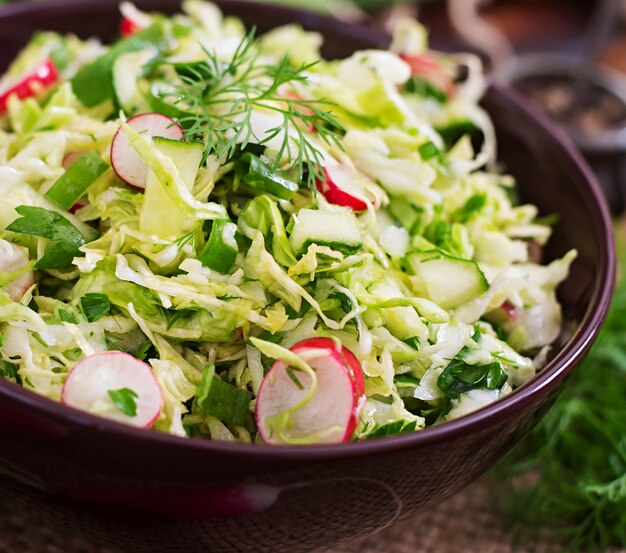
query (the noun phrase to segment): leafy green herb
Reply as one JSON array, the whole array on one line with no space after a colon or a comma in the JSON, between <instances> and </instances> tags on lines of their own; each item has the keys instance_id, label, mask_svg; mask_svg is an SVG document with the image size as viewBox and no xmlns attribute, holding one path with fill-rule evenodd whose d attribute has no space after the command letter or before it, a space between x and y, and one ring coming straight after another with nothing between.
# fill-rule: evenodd
<instances>
[{"instance_id":1,"label":"leafy green herb","mask_svg":"<svg viewBox=\"0 0 626 553\"><path fill-rule=\"evenodd\" d=\"M434 85L426 78L417 76L413 76L406 84L406 91L409 92L414 93L420 96L433 99L440 103L445 103L447 100L447 94L443 89Z\"/></svg>"},{"instance_id":2,"label":"leafy green herb","mask_svg":"<svg viewBox=\"0 0 626 553\"><path fill-rule=\"evenodd\" d=\"M432 141L428 141L423 144L419 146L418 151L422 160L426 161L433 158L437 158L440 162L444 160L442 153L436 145Z\"/></svg>"},{"instance_id":3,"label":"leafy green herb","mask_svg":"<svg viewBox=\"0 0 626 553\"><path fill-rule=\"evenodd\" d=\"M196 395L196 402L200 409L207 414L234 426L244 426L249 411L249 405L251 398L251 394L247 391L239 388L221 379L215 375L215 366L209 364L204 371Z\"/></svg>"},{"instance_id":4,"label":"leafy green herb","mask_svg":"<svg viewBox=\"0 0 626 553\"><path fill-rule=\"evenodd\" d=\"M136 357L141 360L144 360L148 358L156 357L156 351L151 341L147 339L137 350L135 354Z\"/></svg>"},{"instance_id":5,"label":"leafy green herb","mask_svg":"<svg viewBox=\"0 0 626 553\"><path fill-rule=\"evenodd\" d=\"M470 197L465 204L454 212L452 216L453 220L460 223L465 223L480 211L485 206L487 199L485 193L477 194Z\"/></svg>"},{"instance_id":6,"label":"leafy green herb","mask_svg":"<svg viewBox=\"0 0 626 553\"><path fill-rule=\"evenodd\" d=\"M161 100L180 107L188 114L179 118L187 138L201 138L206 144L205 156L213 152L220 160L231 158L252 141L266 144L277 136L282 136L273 170L277 171L285 154L294 161L300 180L305 179L310 188L315 189L316 178L322 178L321 169L322 155L307 135L308 129L315 127L317 138L328 144L342 145L337 134L345 130L330 110L333 104L324 100L303 99L283 94L284 88L294 84L305 83L315 63L292 67L286 57L276 64L264 64L259 59L259 46L252 30L244 36L228 62L220 61L214 52L205 49L205 60L199 63L189 64L184 71L178 71L182 82L171 92L161 92ZM264 136L255 138L252 122L252 112L259 109L272 112L281 116L282 121ZM295 140L289 139L292 132Z\"/></svg>"},{"instance_id":7,"label":"leafy green herb","mask_svg":"<svg viewBox=\"0 0 626 553\"><path fill-rule=\"evenodd\" d=\"M135 400L139 397L136 392L128 388L122 388L117 390L109 390L108 394L111 399L118 410L130 417L135 417L137 413L137 405Z\"/></svg>"},{"instance_id":8,"label":"leafy green herb","mask_svg":"<svg viewBox=\"0 0 626 553\"><path fill-rule=\"evenodd\" d=\"M626 250L622 244L618 257L621 267L621 275L606 321L594 346L571 378L551 409L533 430L495 470L503 485L499 486L501 504L517 528L515 535L520 540L533 540L545 527L556 536L563 549L574 551L601 551L612 545L622 548L626 547L626 281Z\"/></svg>"},{"instance_id":9,"label":"leafy green herb","mask_svg":"<svg viewBox=\"0 0 626 553\"><path fill-rule=\"evenodd\" d=\"M185 308L175 311L168 320L167 331L179 321L198 312L203 310L203 308L196 306Z\"/></svg>"},{"instance_id":10,"label":"leafy green herb","mask_svg":"<svg viewBox=\"0 0 626 553\"><path fill-rule=\"evenodd\" d=\"M34 266L39 269L62 269L68 267L71 263L73 258L82 255L79 249L85 242L85 238L77 228L59 213L42 208L22 205L14 209L23 217L17 219L7 226L7 230L30 235L34 235L46 238L54 242L46 250L42 258Z\"/></svg>"},{"instance_id":11,"label":"leafy green herb","mask_svg":"<svg viewBox=\"0 0 626 553\"><path fill-rule=\"evenodd\" d=\"M507 381L508 377L501 364L497 361L484 365L470 365L466 363L461 359L454 359L444 370L439 377L437 383L438 387L450 398L454 399L467 392L474 389L488 389L490 390L501 389Z\"/></svg>"},{"instance_id":12,"label":"leafy green herb","mask_svg":"<svg viewBox=\"0 0 626 553\"><path fill-rule=\"evenodd\" d=\"M88 293L80 298L81 306L84 314L89 322L93 322L98 320L109 312L111 307L110 301L107 295L102 293Z\"/></svg>"},{"instance_id":13,"label":"leafy green herb","mask_svg":"<svg viewBox=\"0 0 626 553\"><path fill-rule=\"evenodd\" d=\"M298 388L298 389L303 390L305 389L304 386L298 378L295 373L293 367L288 366L286 370L287 373L290 378Z\"/></svg>"},{"instance_id":14,"label":"leafy green herb","mask_svg":"<svg viewBox=\"0 0 626 553\"><path fill-rule=\"evenodd\" d=\"M78 322L75 316L71 311L62 308L58 310L58 318L63 322L67 322L72 324L76 324Z\"/></svg>"},{"instance_id":15,"label":"leafy green herb","mask_svg":"<svg viewBox=\"0 0 626 553\"><path fill-rule=\"evenodd\" d=\"M21 380L18 373L19 366L4 360L0 366L0 377L2 377L13 381L21 385Z\"/></svg>"}]
</instances>

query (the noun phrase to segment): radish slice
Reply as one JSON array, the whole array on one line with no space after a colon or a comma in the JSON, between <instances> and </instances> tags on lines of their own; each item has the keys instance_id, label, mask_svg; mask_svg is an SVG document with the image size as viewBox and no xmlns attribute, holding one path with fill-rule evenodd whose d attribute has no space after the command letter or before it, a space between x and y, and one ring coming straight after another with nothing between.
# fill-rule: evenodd
<instances>
[{"instance_id":1,"label":"radish slice","mask_svg":"<svg viewBox=\"0 0 626 553\"><path fill-rule=\"evenodd\" d=\"M123 2L120 6L120 10L123 17L120 25L119 32L122 37L128 37L145 28L150 25L151 19L149 15L139 10L130 2Z\"/></svg>"},{"instance_id":2,"label":"radish slice","mask_svg":"<svg viewBox=\"0 0 626 553\"><path fill-rule=\"evenodd\" d=\"M29 261L29 257L26 249L2 239L0 239L0 273L9 272L16 272L23 268ZM34 273L32 270L21 274L3 287L5 291L13 301L19 301L30 287L35 283Z\"/></svg>"},{"instance_id":3,"label":"radish slice","mask_svg":"<svg viewBox=\"0 0 626 553\"><path fill-rule=\"evenodd\" d=\"M427 55L416 55L402 54L400 57L409 65L413 76L421 76L425 78L433 84L443 90L448 94L454 93L455 87L453 81L433 58Z\"/></svg>"},{"instance_id":4,"label":"radish slice","mask_svg":"<svg viewBox=\"0 0 626 553\"><path fill-rule=\"evenodd\" d=\"M125 37L131 36L143 28L133 21L127 18L123 18L120 24L119 32L120 36Z\"/></svg>"},{"instance_id":5,"label":"radish slice","mask_svg":"<svg viewBox=\"0 0 626 553\"><path fill-rule=\"evenodd\" d=\"M8 102L11 96L16 95L19 99L23 99L34 96L57 83L60 79L60 74L55 64L50 58L46 58L33 72L28 74L19 81L3 91L0 91L0 113L7 111Z\"/></svg>"},{"instance_id":6,"label":"radish slice","mask_svg":"<svg viewBox=\"0 0 626 553\"><path fill-rule=\"evenodd\" d=\"M513 320L517 319L517 311L514 305L512 304L507 300L500 307L500 309L504 312L506 316L509 320Z\"/></svg>"},{"instance_id":7,"label":"radish slice","mask_svg":"<svg viewBox=\"0 0 626 553\"><path fill-rule=\"evenodd\" d=\"M272 444L280 444L291 443L297 439L318 436L317 443L337 443L349 440L358 424L358 416L364 400L364 376L359 362L349 350L342 346L338 347L334 340L327 338L312 338L300 342L291 348L293 352L303 356L315 371L317 378L317 387L313 396L307 404L290 415L289 425L280 432L272 431L272 417L279 415L299 402L307 393L311 384L311 376L301 371L291 369L291 375L283 361L277 361L264 378L259 391L255 413L258 430L265 443Z\"/></svg>"},{"instance_id":8,"label":"radish slice","mask_svg":"<svg viewBox=\"0 0 626 553\"><path fill-rule=\"evenodd\" d=\"M98 353L85 358L72 368L68 375L62 390L61 400L64 404L114 420L143 428L150 428L163 408L163 398L161 389L149 365L126 353L117 351ZM136 416L130 416L117 407L113 401L109 392L125 390L135 393L133 400L136 406Z\"/></svg>"},{"instance_id":9,"label":"radish slice","mask_svg":"<svg viewBox=\"0 0 626 553\"><path fill-rule=\"evenodd\" d=\"M130 144L122 128L120 128L114 136L111 147L111 160L112 166L117 175L128 184L140 189L145 189L148 169L146 164ZM173 119L156 113L139 114L127 120L127 124L136 131L150 137L162 137L174 140L180 140L183 136L183 130Z\"/></svg>"},{"instance_id":10,"label":"radish slice","mask_svg":"<svg viewBox=\"0 0 626 553\"><path fill-rule=\"evenodd\" d=\"M344 164L337 165L328 165L324 167L325 180L316 179L317 188L324 196L329 203L350 208L355 211L363 211L367 209L367 204L365 200L365 192L356 182L354 170Z\"/></svg>"}]
</instances>

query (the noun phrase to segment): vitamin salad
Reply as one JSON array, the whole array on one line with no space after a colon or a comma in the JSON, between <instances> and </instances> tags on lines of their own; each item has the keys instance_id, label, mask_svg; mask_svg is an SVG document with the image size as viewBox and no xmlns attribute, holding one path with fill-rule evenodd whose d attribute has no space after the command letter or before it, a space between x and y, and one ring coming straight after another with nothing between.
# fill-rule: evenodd
<instances>
[{"instance_id":1,"label":"vitamin salad","mask_svg":"<svg viewBox=\"0 0 626 553\"><path fill-rule=\"evenodd\" d=\"M253 443L282 444L334 443L411 432L462 416L497 400L533 377L544 362L562 324L555 289L566 277L575 252L542 266L533 255L550 237L550 227L533 205L517 205L514 179L496 170L495 134L490 119L478 104L486 84L478 59L468 55L445 55L428 50L426 32L415 20L399 22L388 50L359 51L339 61L321 59L322 36L292 24L259 35L208 2L185 0L182 14L171 17L140 12L130 3L121 4L120 40L109 46L49 32L37 33L0 79L0 347L2 376L36 393L99 416L176 435Z\"/></svg>"}]
</instances>

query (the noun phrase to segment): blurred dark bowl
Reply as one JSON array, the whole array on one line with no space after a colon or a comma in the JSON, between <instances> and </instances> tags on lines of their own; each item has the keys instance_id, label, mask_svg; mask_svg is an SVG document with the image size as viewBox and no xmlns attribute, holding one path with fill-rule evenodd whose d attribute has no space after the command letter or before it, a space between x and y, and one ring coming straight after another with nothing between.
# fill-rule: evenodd
<instances>
[{"instance_id":1,"label":"blurred dark bowl","mask_svg":"<svg viewBox=\"0 0 626 553\"><path fill-rule=\"evenodd\" d=\"M47 518L57 525L130 551L223 551L287 552L306 551L363 537L441 501L483 473L529 430L554 399L566 377L581 360L599 330L609 303L614 277L614 256L610 219L597 183L571 146L556 135L553 128L509 92L493 86L483 101L498 130L501 163L519 180L522 199L538 204L543 214L558 213L561 219L545 252L548 260L576 247L580 254L560 292L565 324L549 364L534 380L503 400L459 420L412 434L360 443L292 448L251 446L184 439L135 429L74 411L0 379L0 486L17 507ZM0 9L0 66L5 65L36 28L47 28L112 39L119 23L115 0L64 0L11 6ZM293 20L326 34L326 56L346 55L355 49L380 45L386 38L369 29L346 26L326 18L296 10L235 1L222 3L224 10L264 29ZM171 0L138 1L139 7L171 12L179 6Z\"/></svg>"}]
</instances>

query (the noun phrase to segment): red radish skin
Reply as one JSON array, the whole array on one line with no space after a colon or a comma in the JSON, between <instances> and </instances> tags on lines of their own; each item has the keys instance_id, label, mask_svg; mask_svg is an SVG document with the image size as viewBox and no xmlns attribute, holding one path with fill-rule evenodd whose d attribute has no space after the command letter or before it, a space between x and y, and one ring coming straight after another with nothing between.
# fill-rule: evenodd
<instances>
[{"instance_id":1,"label":"red radish skin","mask_svg":"<svg viewBox=\"0 0 626 553\"><path fill-rule=\"evenodd\" d=\"M29 257L26 249L4 240L0 240L0 272L13 272L18 271L24 267L29 261ZM14 302L20 301L26 292L32 287L35 282L34 272L31 270L20 275L4 286L4 290Z\"/></svg>"},{"instance_id":2,"label":"red radish skin","mask_svg":"<svg viewBox=\"0 0 626 553\"><path fill-rule=\"evenodd\" d=\"M300 354L317 350L323 354L308 361L309 365L315 370L318 380L318 387L310 402L293 414L291 418L296 431L295 435L304 435L337 426L338 430L332 434L324 436L320 443L336 443L348 441L354 433L359 421L358 416L364 401L365 382L361 366L355 356L346 348L329 338L318 337L304 340L293 346L290 351ZM258 431L266 444L282 444L286 442L279 436L272 434L267 424L268 418L283 412L301 399L309 389L310 379L306 374L300 371L295 372L305 390L298 388L287 372L285 362L277 361L264 378L258 395L255 413Z\"/></svg>"},{"instance_id":3,"label":"red radish skin","mask_svg":"<svg viewBox=\"0 0 626 553\"><path fill-rule=\"evenodd\" d=\"M47 89L59 82L60 76L58 69L51 59L46 58L34 71L26 75L18 82L6 90L0 93L0 113L4 113L7 109L9 99L15 95L19 100L24 99L38 95L42 91Z\"/></svg>"},{"instance_id":4,"label":"red radish skin","mask_svg":"<svg viewBox=\"0 0 626 553\"><path fill-rule=\"evenodd\" d=\"M410 66L412 75L424 77L432 83L443 90L450 95L455 92L455 86L453 80L445 73L441 67L433 58L426 54L420 55L415 55L403 54L399 56Z\"/></svg>"},{"instance_id":5,"label":"red radish skin","mask_svg":"<svg viewBox=\"0 0 626 553\"><path fill-rule=\"evenodd\" d=\"M121 21L119 31L120 36L125 37L131 36L144 28L137 23L128 18L124 17Z\"/></svg>"},{"instance_id":6,"label":"red radish skin","mask_svg":"<svg viewBox=\"0 0 626 553\"><path fill-rule=\"evenodd\" d=\"M317 190L322 193L328 202L339 206L348 207L355 211L363 211L367 209L367 203L356 195L359 191L363 195L363 191L354 190L354 186L349 183L350 178L340 174L337 168L341 168L342 166L335 168L328 166L323 168L325 180L316 179ZM349 171L341 171L349 176Z\"/></svg>"},{"instance_id":7,"label":"red radish skin","mask_svg":"<svg viewBox=\"0 0 626 553\"><path fill-rule=\"evenodd\" d=\"M76 151L74 152L70 152L65 154L62 162L62 167L66 170L83 156L87 152L83 151Z\"/></svg>"},{"instance_id":8,"label":"red radish skin","mask_svg":"<svg viewBox=\"0 0 626 553\"><path fill-rule=\"evenodd\" d=\"M500 308L506 315L508 319L512 321L516 319L517 317L517 312L515 306L513 306L507 299L500 307Z\"/></svg>"},{"instance_id":9,"label":"red radish skin","mask_svg":"<svg viewBox=\"0 0 626 553\"><path fill-rule=\"evenodd\" d=\"M120 178L128 184L139 189L145 189L148 169L145 163L130 144L124 130L120 127L113 138L110 157L113 169ZM127 120L127 124L136 131L148 137L162 137L174 140L181 140L183 136L183 128L170 118L156 113L148 113L135 116Z\"/></svg>"},{"instance_id":10,"label":"red radish skin","mask_svg":"<svg viewBox=\"0 0 626 553\"><path fill-rule=\"evenodd\" d=\"M68 211L73 214L74 214L80 209L88 205L88 201L83 198L81 198L77 200L75 204L70 207Z\"/></svg>"},{"instance_id":11,"label":"red radish skin","mask_svg":"<svg viewBox=\"0 0 626 553\"><path fill-rule=\"evenodd\" d=\"M95 412L101 416L142 428L150 428L161 413L163 406L163 398L161 389L149 365L125 352L111 351L90 355L82 360L70 370L61 393L61 402L69 406L88 412ZM136 416L131 417L123 413L114 406L109 396L109 391L122 389L127 388L138 394L135 400L137 407ZM97 408L103 405L111 407L104 412L97 413Z\"/></svg>"}]
</instances>

